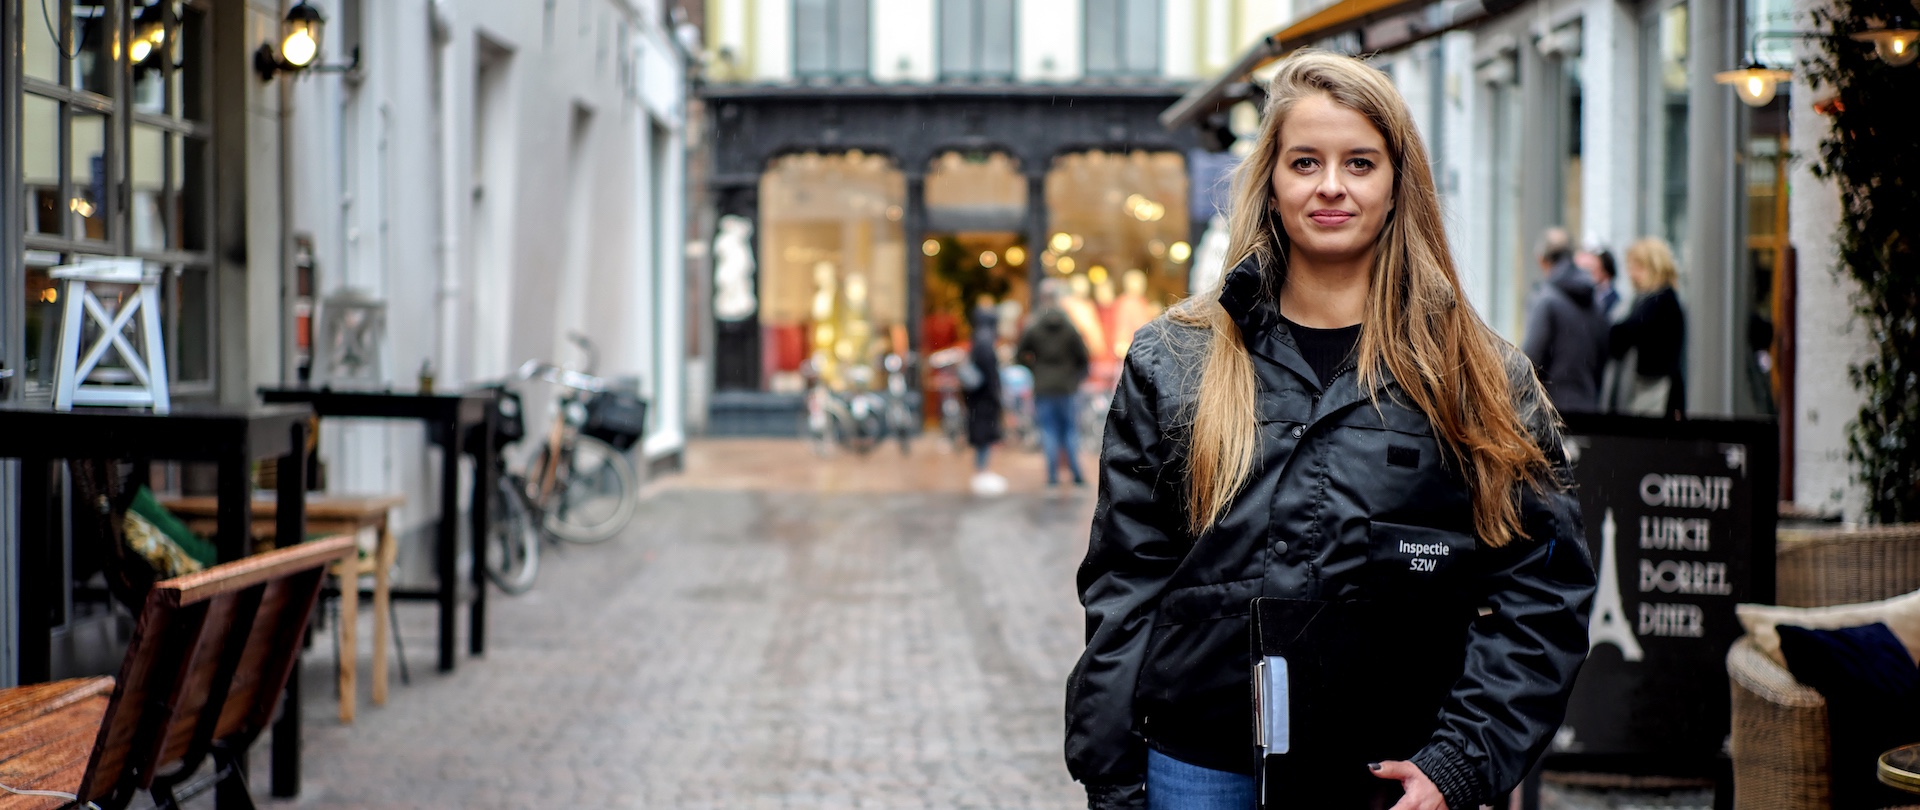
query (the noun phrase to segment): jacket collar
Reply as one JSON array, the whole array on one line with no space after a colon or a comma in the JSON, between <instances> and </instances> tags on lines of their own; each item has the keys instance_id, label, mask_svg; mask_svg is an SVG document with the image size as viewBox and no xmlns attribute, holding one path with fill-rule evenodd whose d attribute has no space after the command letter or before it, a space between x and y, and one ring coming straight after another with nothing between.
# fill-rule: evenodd
<instances>
[{"instance_id":1,"label":"jacket collar","mask_svg":"<svg viewBox=\"0 0 1920 810\"><path fill-rule=\"evenodd\" d=\"M1317 375L1305 359L1278 310L1277 298L1256 258L1249 256L1224 276L1219 302L1238 326L1249 352L1297 376L1307 389L1321 394L1313 417L1333 413L1367 397L1371 393L1360 389L1356 372L1350 371L1337 377L1328 388L1323 388ZM1376 387L1383 389L1392 383L1391 376L1382 369L1382 378Z\"/></svg>"}]
</instances>

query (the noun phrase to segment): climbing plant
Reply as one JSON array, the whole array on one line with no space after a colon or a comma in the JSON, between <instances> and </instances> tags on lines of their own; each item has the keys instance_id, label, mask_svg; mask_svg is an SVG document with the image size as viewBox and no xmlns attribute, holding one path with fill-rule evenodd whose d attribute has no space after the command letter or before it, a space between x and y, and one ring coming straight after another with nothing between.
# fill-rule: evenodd
<instances>
[{"instance_id":1,"label":"climbing plant","mask_svg":"<svg viewBox=\"0 0 1920 810\"><path fill-rule=\"evenodd\" d=\"M1916 126L1915 100L1920 99L1920 65L1893 66L1875 58L1871 46L1848 38L1873 22L1915 15L1911 0L1835 0L1828 9L1814 14L1825 58L1806 65L1814 86L1838 95L1820 105L1833 116L1832 135L1820 144L1815 173L1839 186L1843 208L1837 239L1840 273L1857 282L1856 315L1871 346L1865 360L1849 367L1851 382L1864 397L1861 409L1849 428L1849 458L1867 491L1869 519L1878 522L1920 521L1920 252L1920 126Z\"/></svg>"}]
</instances>

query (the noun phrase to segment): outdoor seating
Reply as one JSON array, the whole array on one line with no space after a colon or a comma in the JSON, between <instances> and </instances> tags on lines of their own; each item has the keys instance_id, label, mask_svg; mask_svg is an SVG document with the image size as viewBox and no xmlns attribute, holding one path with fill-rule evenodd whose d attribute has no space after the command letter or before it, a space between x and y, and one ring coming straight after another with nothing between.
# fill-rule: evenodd
<instances>
[{"instance_id":1,"label":"outdoor seating","mask_svg":"<svg viewBox=\"0 0 1920 810\"><path fill-rule=\"evenodd\" d=\"M1832 806L1831 739L1826 700L1819 692L1801 683L1750 634L1737 639L1726 657L1731 691L1731 752L1734 770L1735 806L1748 810L1825 810ZM1780 606L1805 608L1868 603L1920 591L1920 524L1860 530L1828 529L1778 532L1776 601Z\"/></svg>"},{"instance_id":2,"label":"outdoor seating","mask_svg":"<svg viewBox=\"0 0 1920 810\"><path fill-rule=\"evenodd\" d=\"M310 536L350 535L358 538L363 531L372 531L377 539L375 547L339 561L330 569L339 584L340 602L338 683L339 691L339 719L344 723L352 723L356 715L359 581L367 573L373 576L372 601L374 642L373 647L371 697L374 705L386 704L389 682L389 647L392 642L391 575L398 549L388 525L389 511L406 503L404 496L395 494L354 496L308 494L307 501L307 529ZM217 500L206 495L164 499L162 505L185 520L187 526L197 533L210 533L217 516ZM275 537L276 513L274 501L256 498L252 503L254 537L264 539Z\"/></svg>"},{"instance_id":3,"label":"outdoor seating","mask_svg":"<svg viewBox=\"0 0 1920 810\"><path fill-rule=\"evenodd\" d=\"M0 690L0 781L14 787L74 794L79 805L91 802L106 810L126 807L138 792L148 792L158 808L175 808L193 795L212 788L222 809L253 807L244 774L249 746L269 725L295 665L326 567L354 552L352 537L330 537L254 556L154 584L139 616L117 677L86 678ZM69 801L54 797L0 794L0 810L39 810L67 806ZM207 758L214 760L212 778L193 779Z\"/></svg>"}]
</instances>

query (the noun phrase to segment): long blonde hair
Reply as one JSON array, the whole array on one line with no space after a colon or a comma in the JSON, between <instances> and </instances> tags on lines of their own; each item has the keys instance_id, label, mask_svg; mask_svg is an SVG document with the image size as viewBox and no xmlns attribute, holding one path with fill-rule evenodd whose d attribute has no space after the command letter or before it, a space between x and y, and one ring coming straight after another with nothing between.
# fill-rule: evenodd
<instances>
[{"instance_id":1,"label":"long blonde hair","mask_svg":"<svg viewBox=\"0 0 1920 810\"><path fill-rule=\"evenodd\" d=\"M1365 116L1383 136L1394 168L1394 207L1376 241L1358 351L1358 379L1364 390L1375 391L1384 369L1401 386L1412 406L1425 413L1468 481L1476 530L1482 541L1496 548L1524 534L1513 487L1523 481L1536 485L1546 479L1547 460L1530 435L1510 385L1501 342L1466 303L1448 247L1427 154L1404 102L1387 76L1356 58L1305 50L1287 58L1269 85L1264 124L1252 151L1236 168L1229 221L1228 269L1254 258L1262 271L1267 295L1276 293L1285 282L1288 240L1271 211L1281 125L1298 100L1319 93ZM1208 329L1198 393L1191 408L1187 504L1188 528L1195 537L1217 522L1253 472L1258 444L1255 370L1237 326L1218 301L1219 285L1187 300L1168 313L1172 321Z\"/></svg>"},{"instance_id":2,"label":"long blonde hair","mask_svg":"<svg viewBox=\"0 0 1920 810\"><path fill-rule=\"evenodd\" d=\"M1626 252L1626 261L1640 265L1647 273L1649 284L1647 290L1636 290L1637 293L1652 292L1674 286L1677 280L1677 269L1676 262L1670 247L1664 240L1657 237L1644 237L1631 245Z\"/></svg>"}]
</instances>

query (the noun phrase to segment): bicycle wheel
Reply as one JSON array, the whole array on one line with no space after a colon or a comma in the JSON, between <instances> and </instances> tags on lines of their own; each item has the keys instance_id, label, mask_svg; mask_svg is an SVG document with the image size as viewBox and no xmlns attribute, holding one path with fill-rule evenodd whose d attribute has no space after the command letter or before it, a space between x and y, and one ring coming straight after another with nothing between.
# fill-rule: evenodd
<instances>
[{"instance_id":1,"label":"bicycle wheel","mask_svg":"<svg viewBox=\"0 0 1920 810\"><path fill-rule=\"evenodd\" d=\"M544 528L556 537L569 542L587 544L603 542L618 533L632 518L637 508L639 476L631 458L602 440L583 435L575 437L568 467L556 478L554 491L545 502ZM534 481L543 480L545 460L553 455L543 446L536 460Z\"/></svg>"},{"instance_id":2,"label":"bicycle wheel","mask_svg":"<svg viewBox=\"0 0 1920 810\"><path fill-rule=\"evenodd\" d=\"M537 573L542 536L524 504L523 481L514 476L501 475L488 507L489 523L488 559L484 571L488 578L504 592L515 595L524 593L532 587Z\"/></svg>"}]
</instances>

